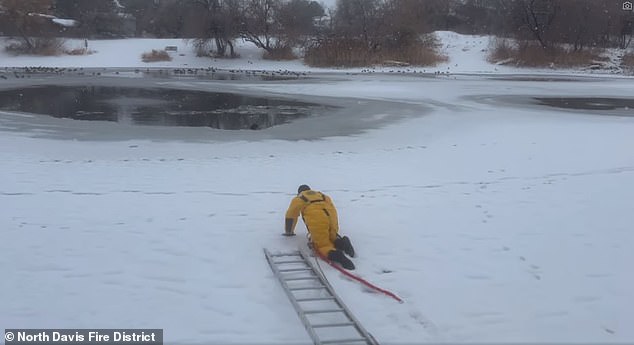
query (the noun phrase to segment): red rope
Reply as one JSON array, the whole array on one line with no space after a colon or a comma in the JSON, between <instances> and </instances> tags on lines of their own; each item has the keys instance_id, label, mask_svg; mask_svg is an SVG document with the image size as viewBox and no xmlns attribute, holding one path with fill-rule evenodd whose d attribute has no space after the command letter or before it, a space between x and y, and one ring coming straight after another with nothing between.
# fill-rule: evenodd
<instances>
[{"instance_id":1,"label":"red rope","mask_svg":"<svg viewBox=\"0 0 634 345\"><path fill-rule=\"evenodd\" d=\"M403 300L393 293L387 290L381 288L369 282L364 279L349 272L334 263L325 257L315 250L316 255L333 267L342 273L346 276L357 281L370 288L374 290L384 294L394 299L400 303L404 303Z\"/></svg>"}]
</instances>

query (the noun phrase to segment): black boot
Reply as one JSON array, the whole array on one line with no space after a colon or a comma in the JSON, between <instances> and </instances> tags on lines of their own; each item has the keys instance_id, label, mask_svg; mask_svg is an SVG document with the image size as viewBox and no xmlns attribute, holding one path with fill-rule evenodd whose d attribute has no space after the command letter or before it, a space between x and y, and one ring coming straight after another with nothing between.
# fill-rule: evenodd
<instances>
[{"instance_id":1,"label":"black boot","mask_svg":"<svg viewBox=\"0 0 634 345\"><path fill-rule=\"evenodd\" d=\"M351 257L355 257L355 252L350 240L347 236L340 237L339 234L338 236L334 243L335 247L336 248L344 251L347 255Z\"/></svg>"},{"instance_id":2,"label":"black boot","mask_svg":"<svg viewBox=\"0 0 634 345\"><path fill-rule=\"evenodd\" d=\"M346 257L342 251L338 250L331 250L328 254L328 259L331 261L338 263L344 268L349 270L353 270L356 268L355 267L352 261Z\"/></svg>"}]
</instances>

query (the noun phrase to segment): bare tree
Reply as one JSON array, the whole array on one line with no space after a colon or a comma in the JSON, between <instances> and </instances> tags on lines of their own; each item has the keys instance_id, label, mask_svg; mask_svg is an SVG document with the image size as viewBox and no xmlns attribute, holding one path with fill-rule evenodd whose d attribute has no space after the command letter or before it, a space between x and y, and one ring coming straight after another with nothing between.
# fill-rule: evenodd
<instances>
[{"instance_id":1,"label":"bare tree","mask_svg":"<svg viewBox=\"0 0 634 345\"><path fill-rule=\"evenodd\" d=\"M505 36L509 36L512 32L509 28L509 19L511 15L510 9L512 0L467 0L462 3L455 4L455 8L458 25L456 29L462 32L467 32L475 34L492 34Z\"/></svg>"},{"instance_id":2,"label":"bare tree","mask_svg":"<svg viewBox=\"0 0 634 345\"><path fill-rule=\"evenodd\" d=\"M215 44L217 56L225 56L228 48L231 58L236 56L233 42L239 34L239 14L240 12L238 0L185 0L181 2L183 6L187 6L187 20L185 24L184 31L187 36L195 37L194 44L198 47L206 47L211 41Z\"/></svg>"},{"instance_id":3,"label":"bare tree","mask_svg":"<svg viewBox=\"0 0 634 345\"><path fill-rule=\"evenodd\" d=\"M384 13L387 17L385 21L386 23L384 30L394 32L413 33L418 34L433 31L433 26L434 16L438 14L437 9L438 2L427 0L390 0L386 2Z\"/></svg>"},{"instance_id":4,"label":"bare tree","mask_svg":"<svg viewBox=\"0 0 634 345\"><path fill-rule=\"evenodd\" d=\"M125 8L117 1L93 0L55 0L54 10L57 15L62 17L75 19L80 23L74 32L85 37L93 36L104 37L118 37L123 35L123 23L122 10Z\"/></svg>"},{"instance_id":5,"label":"bare tree","mask_svg":"<svg viewBox=\"0 0 634 345\"><path fill-rule=\"evenodd\" d=\"M281 0L244 0L242 11L242 19L240 27L240 35L243 39L252 43L270 53L276 48L280 47L282 42L274 39L280 32L279 23L275 20L277 12L281 6Z\"/></svg>"},{"instance_id":6,"label":"bare tree","mask_svg":"<svg viewBox=\"0 0 634 345\"><path fill-rule=\"evenodd\" d=\"M149 24L156 16L157 10L159 6L159 2L154 0L120 0L120 2L124 7L124 11L128 14L134 16L135 32L135 36L139 37L150 32L151 30Z\"/></svg>"},{"instance_id":7,"label":"bare tree","mask_svg":"<svg viewBox=\"0 0 634 345\"><path fill-rule=\"evenodd\" d=\"M240 13L241 13L239 0L223 0L222 11L218 14L219 16L217 21L222 29L222 39L229 48L231 57L238 57L235 52L234 41L240 34Z\"/></svg>"},{"instance_id":8,"label":"bare tree","mask_svg":"<svg viewBox=\"0 0 634 345\"><path fill-rule=\"evenodd\" d=\"M275 19L279 23L280 29L278 38L288 45L294 45L299 43L309 36L313 36L317 34L317 23L325 14L323 7L315 1L305 0L289 0L291 1L281 3Z\"/></svg>"},{"instance_id":9,"label":"bare tree","mask_svg":"<svg viewBox=\"0 0 634 345\"><path fill-rule=\"evenodd\" d=\"M634 30L634 17L630 15L623 17L622 22L619 43L619 47L622 49L627 49L632 41Z\"/></svg>"},{"instance_id":10,"label":"bare tree","mask_svg":"<svg viewBox=\"0 0 634 345\"><path fill-rule=\"evenodd\" d=\"M378 0L338 0L334 19L335 23L335 28L337 35L352 39L360 39L366 44L369 49L374 50L378 48L380 43L381 32L384 28L385 18L383 10L386 5L384 1Z\"/></svg>"},{"instance_id":11,"label":"bare tree","mask_svg":"<svg viewBox=\"0 0 634 345\"><path fill-rule=\"evenodd\" d=\"M559 0L557 6L561 15L552 22L549 34L549 39L556 42L572 44L575 52L581 50L591 42L593 35L599 31L599 26L597 21L593 18L596 14L597 7L594 2L583 0L579 1Z\"/></svg>"},{"instance_id":12,"label":"bare tree","mask_svg":"<svg viewBox=\"0 0 634 345\"><path fill-rule=\"evenodd\" d=\"M50 20L43 16L51 13L52 0L0 0L0 7L2 14L2 19L20 36L27 51L33 51L36 47L35 37L41 37L51 32Z\"/></svg>"},{"instance_id":13,"label":"bare tree","mask_svg":"<svg viewBox=\"0 0 634 345\"><path fill-rule=\"evenodd\" d=\"M516 9L519 13L522 25L521 29L528 30L544 49L549 47L548 37L551 26L557 15L558 7L555 0L518 0L516 3Z\"/></svg>"}]
</instances>

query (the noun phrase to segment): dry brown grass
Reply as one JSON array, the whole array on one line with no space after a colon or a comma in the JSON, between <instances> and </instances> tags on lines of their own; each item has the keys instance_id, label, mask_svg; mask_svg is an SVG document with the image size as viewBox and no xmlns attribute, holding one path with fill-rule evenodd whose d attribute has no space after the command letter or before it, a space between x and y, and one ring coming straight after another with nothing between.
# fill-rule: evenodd
<instances>
[{"instance_id":1,"label":"dry brown grass","mask_svg":"<svg viewBox=\"0 0 634 345\"><path fill-rule=\"evenodd\" d=\"M517 47L513 47L511 43L506 40L497 40L494 44L488 57L488 61L494 63L512 63L521 67L540 67L563 68L579 67L588 66L594 64L598 61L606 61L606 58L602 57L603 50L594 48L575 51L572 49L559 46L555 46L544 48L539 44L535 42L521 42Z\"/></svg>"},{"instance_id":2,"label":"dry brown grass","mask_svg":"<svg viewBox=\"0 0 634 345\"><path fill-rule=\"evenodd\" d=\"M514 60L517 49L514 46L513 42L508 39L504 38L495 38L491 43L491 48L487 60L492 63L497 63Z\"/></svg>"},{"instance_id":3,"label":"dry brown grass","mask_svg":"<svg viewBox=\"0 0 634 345\"><path fill-rule=\"evenodd\" d=\"M634 52L631 52L627 53L623 56L621 64L622 66L630 68L634 68Z\"/></svg>"},{"instance_id":4,"label":"dry brown grass","mask_svg":"<svg viewBox=\"0 0 634 345\"><path fill-rule=\"evenodd\" d=\"M347 39L333 39L322 41L311 47L306 50L304 60L308 65L316 67L365 67L383 64L386 62L395 63L400 63L404 65L433 66L441 62L447 61L447 57L439 53L435 40L432 39L424 42L418 42L402 46L398 46L393 48L387 48L369 49L365 43L359 40Z\"/></svg>"},{"instance_id":5,"label":"dry brown grass","mask_svg":"<svg viewBox=\"0 0 634 345\"><path fill-rule=\"evenodd\" d=\"M577 51L560 47L552 47L545 49L536 44L521 45L518 51L518 57L517 61L520 66L531 67L543 67L547 66L556 67L578 67L591 65L595 61L601 60L600 51L595 49L586 49Z\"/></svg>"},{"instance_id":6,"label":"dry brown grass","mask_svg":"<svg viewBox=\"0 0 634 345\"><path fill-rule=\"evenodd\" d=\"M422 66L434 66L442 62L446 62L449 58L441 54L438 51L435 47L422 45L410 45L397 48L388 51L384 51L380 54L382 61L391 60L405 62L411 65Z\"/></svg>"},{"instance_id":7,"label":"dry brown grass","mask_svg":"<svg viewBox=\"0 0 634 345\"><path fill-rule=\"evenodd\" d=\"M304 60L308 65L318 67L338 66L345 67L356 67L368 65L375 63L370 52L367 47L363 42L354 40L332 39L334 40L324 40L307 49L305 52Z\"/></svg>"},{"instance_id":8,"label":"dry brown grass","mask_svg":"<svg viewBox=\"0 0 634 345\"><path fill-rule=\"evenodd\" d=\"M164 50L152 50L151 52L147 52L142 54L142 62L146 62L171 61L172 60L171 56Z\"/></svg>"}]
</instances>

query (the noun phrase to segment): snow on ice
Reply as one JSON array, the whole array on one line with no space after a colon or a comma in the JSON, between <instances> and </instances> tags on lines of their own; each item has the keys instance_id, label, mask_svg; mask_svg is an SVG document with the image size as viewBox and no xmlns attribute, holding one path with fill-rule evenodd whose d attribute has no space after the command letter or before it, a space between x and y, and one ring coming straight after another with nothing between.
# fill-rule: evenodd
<instances>
[{"instance_id":1,"label":"snow on ice","mask_svg":"<svg viewBox=\"0 0 634 345\"><path fill-rule=\"evenodd\" d=\"M503 101L500 96L517 98L538 96L631 97L634 88L630 78L581 78L576 81L531 82L475 75L423 78L402 76L326 74L294 62L264 62L254 50L244 49L239 60L196 59L191 53L151 66L277 69L311 71L316 78L283 83L244 81L230 85L234 91L354 100L367 118L386 120L360 132L344 126L334 135L318 135L329 126L359 122L354 112L337 113L345 119L303 119L276 129L220 135L220 130L144 128L123 124L75 121L4 111L0 113L0 253L0 324L17 328L163 328L167 343L307 343L311 342L262 255L262 247L285 252L307 243L300 223L296 238L282 237L284 212L298 185L305 183L330 195L339 209L341 229L355 242L357 274L405 299L402 305L382 295L365 293L358 284L341 278L337 271L324 267L329 280L358 319L381 343L462 342L547 342L622 343L634 341L634 282L629 267L634 260L634 244L632 203L634 187L634 117L598 115L588 111L563 111L527 103ZM186 51L181 40L107 40L89 42L96 55L37 58L0 56L2 66L141 67L140 53L173 44ZM528 73L524 71L485 63L481 50L486 38L441 34L452 59L442 68L465 73ZM206 88L219 87L219 81L167 80L163 86ZM311 140L285 139L285 132L303 133L308 128L317 133ZM84 133L99 133L110 140L95 140ZM119 138L121 132L138 133L138 137ZM384 107L364 106L373 102L384 103Z\"/></svg>"}]
</instances>

